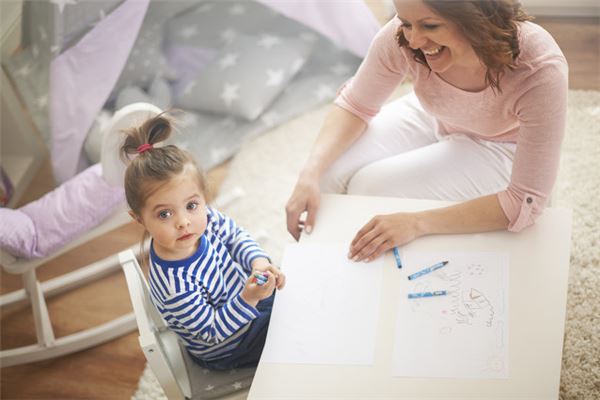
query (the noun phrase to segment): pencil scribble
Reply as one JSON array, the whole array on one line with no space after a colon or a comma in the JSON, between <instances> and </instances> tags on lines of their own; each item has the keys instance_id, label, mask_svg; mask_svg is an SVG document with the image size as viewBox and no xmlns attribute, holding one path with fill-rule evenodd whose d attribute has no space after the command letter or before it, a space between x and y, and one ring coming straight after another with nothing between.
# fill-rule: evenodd
<instances>
[{"instance_id":1,"label":"pencil scribble","mask_svg":"<svg viewBox=\"0 0 600 400\"><path fill-rule=\"evenodd\" d=\"M457 323L472 325L477 322L482 321L488 327L492 327L494 316L494 307L484 294L472 287L467 293L463 293L462 309L457 312Z\"/></svg>"}]
</instances>

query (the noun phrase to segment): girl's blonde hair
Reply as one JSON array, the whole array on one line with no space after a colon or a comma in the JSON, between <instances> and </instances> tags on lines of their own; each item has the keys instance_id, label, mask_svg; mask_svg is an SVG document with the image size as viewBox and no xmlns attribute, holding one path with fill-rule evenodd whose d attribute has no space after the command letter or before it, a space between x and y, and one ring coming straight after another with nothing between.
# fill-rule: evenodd
<instances>
[{"instance_id":1,"label":"girl's blonde hair","mask_svg":"<svg viewBox=\"0 0 600 400\"><path fill-rule=\"evenodd\" d=\"M166 182L172 177L181 173L185 168L190 167L195 171L199 186L204 196L208 199L208 188L205 176L190 153L173 145L168 145L161 147L155 147L155 145L168 139L173 131L173 122L164 112L147 120L140 126L131 128L125 131L127 136L120 150L121 159L128 163L125 173L124 182L125 193L128 204L133 213L139 216L145 202L151 193L150 189L153 185ZM151 144L151 148L140 151L140 146Z\"/></svg>"}]
</instances>

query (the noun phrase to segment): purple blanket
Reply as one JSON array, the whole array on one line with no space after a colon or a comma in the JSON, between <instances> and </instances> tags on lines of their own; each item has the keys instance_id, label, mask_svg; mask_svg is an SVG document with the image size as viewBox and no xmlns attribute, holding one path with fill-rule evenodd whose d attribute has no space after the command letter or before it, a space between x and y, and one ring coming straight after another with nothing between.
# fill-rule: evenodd
<instances>
[{"instance_id":1,"label":"purple blanket","mask_svg":"<svg viewBox=\"0 0 600 400\"><path fill-rule=\"evenodd\" d=\"M100 164L96 164L83 171L41 198L26 205L17 210L0 208L0 247L15 256L25 258L34 258L47 256L97 225L103 220L110 215L116 206L124 202L124 190L120 187L113 187L104 181Z\"/></svg>"}]
</instances>

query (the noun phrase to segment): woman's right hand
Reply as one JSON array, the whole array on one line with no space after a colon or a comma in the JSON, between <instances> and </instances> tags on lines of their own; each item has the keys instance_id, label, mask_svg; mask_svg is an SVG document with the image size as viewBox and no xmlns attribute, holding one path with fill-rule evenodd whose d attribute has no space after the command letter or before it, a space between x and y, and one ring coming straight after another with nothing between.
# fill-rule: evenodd
<instances>
[{"instance_id":1,"label":"woman's right hand","mask_svg":"<svg viewBox=\"0 0 600 400\"><path fill-rule=\"evenodd\" d=\"M317 175L304 172L300 176L292 193L286 205L287 230L293 237L298 242L302 229L309 233L312 231L316 217L317 211L319 207L320 198L319 179ZM305 219L301 219L303 212L306 212Z\"/></svg>"},{"instance_id":2,"label":"woman's right hand","mask_svg":"<svg viewBox=\"0 0 600 400\"><path fill-rule=\"evenodd\" d=\"M363 120L341 107L335 105L326 117L313 148L296 184L293 192L286 205L287 225L288 232L298 241L302 230L309 234L313 229L320 202L320 190L319 183L321 174L328 169L330 165L354 143L366 129L367 125ZM305 219L302 215L306 212Z\"/></svg>"}]
</instances>

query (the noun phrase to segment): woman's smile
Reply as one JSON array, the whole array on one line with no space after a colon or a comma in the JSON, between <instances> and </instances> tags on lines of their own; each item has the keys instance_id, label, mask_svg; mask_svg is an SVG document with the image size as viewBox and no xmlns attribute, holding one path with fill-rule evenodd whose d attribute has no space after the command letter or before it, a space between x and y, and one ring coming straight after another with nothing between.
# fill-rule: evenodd
<instances>
[{"instance_id":1,"label":"woman's smile","mask_svg":"<svg viewBox=\"0 0 600 400\"><path fill-rule=\"evenodd\" d=\"M445 47L444 46L440 46L438 47L430 48L429 50L421 49L421 51L426 55L424 56L432 57L440 53Z\"/></svg>"}]
</instances>

